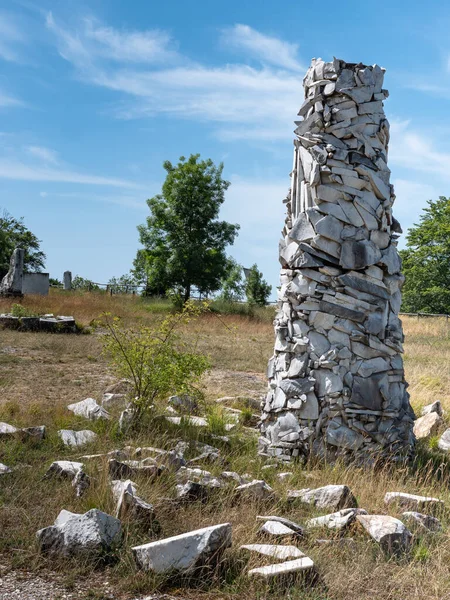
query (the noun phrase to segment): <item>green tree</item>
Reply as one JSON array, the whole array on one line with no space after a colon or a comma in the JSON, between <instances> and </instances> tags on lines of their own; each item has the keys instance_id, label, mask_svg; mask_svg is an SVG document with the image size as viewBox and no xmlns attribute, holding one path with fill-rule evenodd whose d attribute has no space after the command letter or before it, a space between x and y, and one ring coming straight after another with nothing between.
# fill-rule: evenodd
<instances>
[{"instance_id":1,"label":"green tree","mask_svg":"<svg viewBox=\"0 0 450 600\"><path fill-rule=\"evenodd\" d=\"M403 272L406 279L402 290L403 296L402 311L411 312L450 313L450 199L442 196L436 201L431 200L427 201L428 206L423 210L418 223L408 230L406 241L406 249L399 252L403 262Z\"/></svg>"},{"instance_id":2,"label":"green tree","mask_svg":"<svg viewBox=\"0 0 450 600\"><path fill-rule=\"evenodd\" d=\"M221 292L219 297L228 302L235 302L243 299L245 291L245 286L243 280L243 271L242 266L235 261L231 256L228 260L227 272L221 283Z\"/></svg>"},{"instance_id":3,"label":"green tree","mask_svg":"<svg viewBox=\"0 0 450 600\"><path fill-rule=\"evenodd\" d=\"M112 289L113 293L130 293L136 290L138 284L133 275L129 274L125 274L117 278L112 276L108 282L108 289Z\"/></svg>"},{"instance_id":4,"label":"green tree","mask_svg":"<svg viewBox=\"0 0 450 600\"><path fill-rule=\"evenodd\" d=\"M234 242L239 226L218 220L220 207L224 201L224 194L230 184L222 178L223 164L215 166L211 159L199 160L200 155L192 155L186 160L183 156L175 167L168 160L163 165L167 175L161 193L147 201L151 213L145 224L138 226L139 236L143 249L139 251L134 264L135 270L139 267L141 274L145 272L149 289L164 287L164 291L175 290L180 292L184 302L188 301L194 287L202 294L207 294L219 289L221 281L227 270L227 257L224 248Z\"/></svg>"},{"instance_id":5,"label":"green tree","mask_svg":"<svg viewBox=\"0 0 450 600\"><path fill-rule=\"evenodd\" d=\"M24 225L23 218L16 219L5 210L0 218L0 279L4 277L9 269L10 259L13 252L16 247L21 247L24 251L24 272L40 272L44 268L46 256L40 248L40 240Z\"/></svg>"},{"instance_id":6,"label":"green tree","mask_svg":"<svg viewBox=\"0 0 450 600\"><path fill-rule=\"evenodd\" d=\"M72 289L83 290L93 291L94 290L98 291L100 288L97 284L88 279L82 277L76 274L72 281Z\"/></svg>"},{"instance_id":7,"label":"green tree","mask_svg":"<svg viewBox=\"0 0 450 600\"><path fill-rule=\"evenodd\" d=\"M251 304L256 304L260 306L264 306L267 304L272 288L263 278L262 272L259 271L255 263L246 273L245 291L248 303Z\"/></svg>"}]
</instances>

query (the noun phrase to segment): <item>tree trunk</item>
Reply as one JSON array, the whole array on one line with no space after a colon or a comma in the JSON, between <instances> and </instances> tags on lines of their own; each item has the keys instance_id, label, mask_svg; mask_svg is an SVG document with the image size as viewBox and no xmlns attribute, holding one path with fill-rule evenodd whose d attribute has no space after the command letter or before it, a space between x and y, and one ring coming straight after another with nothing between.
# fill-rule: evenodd
<instances>
[{"instance_id":1,"label":"tree trunk","mask_svg":"<svg viewBox=\"0 0 450 600\"><path fill-rule=\"evenodd\" d=\"M189 301L191 293L191 286L192 285L188 284L185 289L184 298L184 303L186 303Z\"/></svg>"}]
</instances>

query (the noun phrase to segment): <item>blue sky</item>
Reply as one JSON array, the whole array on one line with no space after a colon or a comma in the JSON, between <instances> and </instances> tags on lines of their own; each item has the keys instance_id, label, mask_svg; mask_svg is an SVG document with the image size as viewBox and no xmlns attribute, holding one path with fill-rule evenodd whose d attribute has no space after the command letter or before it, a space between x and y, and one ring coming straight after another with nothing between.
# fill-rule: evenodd
<instances>
[{"instance_id":1,"label":"blue sky","mask_svg":"<svg viewBox=\"0 0 450 600\"><path fill-rule=\"evenodd\" d=\"M293 121L302 101L302 79L312 57L331 60L333 55L349 62L377 63L386 69L385 86L391 93L384 107L391 123L390 166L397 197L394 212L405 230L415 222L427 199L450 194L450 118L450 6L441 1L339 2L324 0L319 4L304 0L269 2L197 0L193 2L144 0L49 1L1 0L0 9L0 207L17 217L23 216L28 227L41 238L51 276L61 278L64 269L102 283L129 271L138 245L136 226L149 214L144 200L159 192L164 176L163 161L196 152L225 164L225 177L231 181L221 217L241 225L240 235L229 253L246 266L256 262L273 287L278 283L277 245L284 218L282 200L288 187L292 156Z\"/></svg>"}]
</instances>

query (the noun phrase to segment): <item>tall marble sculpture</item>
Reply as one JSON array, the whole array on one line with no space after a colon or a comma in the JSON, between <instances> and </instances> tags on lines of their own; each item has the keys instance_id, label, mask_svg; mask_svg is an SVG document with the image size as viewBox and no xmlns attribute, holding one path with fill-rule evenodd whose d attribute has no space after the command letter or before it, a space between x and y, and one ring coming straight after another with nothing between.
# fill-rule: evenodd
<instances>
[{"instance_id":1,"label":"tall marble sculpture","mask_svg":"<svg viewBox=\"0 0 450 600\"><path fill-rule=\"evenodd\" d=\"M387 164L389 125L382 106L389 93L383 87L384 70L376 65L349 64L337 59L328 63L314 59L304 79L305 100L298 113L302 120L297 123L291 184L286 201L287 214L280 244L281 285L275 323L276 343L268 369L269 389L262 411L260 452L283 459L310 454L331 459L338 457L364 460L382 456L394 459L410 457L414 450L413 419L401 357L403 336L399 312L403 279L396 241L402 229L391 213L395 197Z\"/></svg>"},{"instance_id":2,"label":"tall marble sculpture","mask_svg":"<svg viewBox=\"0 0 450 600\"><path fill-rule=\"evenodd\" d=\"M22 296L24 261L24 250L20 248L16 248L11 255L10 266L7 274L3 278L0 283L0 295L5 296L15 296L19 297Z\"/></svg>"}]
</instances>

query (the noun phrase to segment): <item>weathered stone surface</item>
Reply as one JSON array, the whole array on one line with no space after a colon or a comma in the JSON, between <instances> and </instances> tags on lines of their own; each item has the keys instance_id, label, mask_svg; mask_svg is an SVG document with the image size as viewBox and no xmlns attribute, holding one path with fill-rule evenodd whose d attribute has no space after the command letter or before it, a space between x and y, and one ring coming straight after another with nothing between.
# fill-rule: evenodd
<instances>
[{"instance_id":1,"label":"weathered stone surface","mask_svg":"<svg viewBox=\"0 0 450 600\"><path fill-rule=\"evenodd\" d=\"M235 488L235 493L241 497L251 498L254 500L264 501L267 500L272 500L276 497L274 491L264 480L253 480L252 482L241 485Z\"/></svg>"},{"instance_id":2,"label":"weathered stone surface","mask_svg":"<svg viewBox=\"0 0 450 600\"><path fill-rule=\"evenodd\" d=\"M413 528L425 529L434 532L439 532L443 530L442 525L440 521L436 518L432 516L413 511L407 511L402 513L403 519Z\"/></svg>"},{"instance_id":3,"label":"weathered stone surface","mask_svg":"<svg viewBox=\"0 0 450 600\"><path fill-rule=\"evenodd\" d=\"M290 575L312 569L314 565L313 561L308 557L304 556L303 558L257 568L249 570L248 576L252 578L272 579L277 577Z\"/></svg>"},{"instance_id":4,"label":"weathered stone surface","mask_svg":"<svg viewBox=\"0 0 450 600\"><path fill-rule=\"evenodd\" d=\"M115 516L119 518L130 514L133 520L142 522L151 523L155 522L155 516L154 507L140 498L136 493L136 484L130 480L113 480L111 484L113 495L117 502Z\"/></svg>"},{"instance_id":5,"label":"weathered stone surface","mask_svg":"<svg viewBox=\"0 0 450 600\"><path fill-rule=\"evenodd\" d=\"M13 296L21 296L22 294L23 279L24 259L25 251L20 248L16 248L13 252L11 256L9 269L7 273L0 282L0 295Z\"/></svg>"},{"instance_id":6,"label":"weathered stone surface","mask_svg":"<svg viewBox=\"0 0 450 600\"><path fill-rule=\"evenodd\" d=\"M290 528L286 525L278 521L268 521L263 524L259 530L260 533L266 535L277 537L295 537L299 535L299 533Z\"/></svg>"},{"instance_id":7,"label":"weathered stone surface","mask_svg":"<svg viewBox=\"0 0 450 600\"><path fill-rule=\"evenodd\" d=\"M303 503L310 504L318 508L328 508L338 510L346 508L357 508L357 502L350 489L345 485L328 485L323 487L314 489L309 488L298 490L292 490L288 491L288 499L293 500L297 500Z\"/></svg>"},{"instance_id":8,"label":"weathered stone surface","mask_svg":"<svg viewBox=\"0 0 450 600\"><path fill-rule=\"evenodd\" d=\"M444 413L442 407L441 402L438 400L431 404L424 407L423 408L420 415L424 416L431 413L436 413L440 416L442 417Z\"/></svg>"},{"instance_id":9,"label":"weathered stone surface","mask_svg":"<svg viewBox=\"0 0 450 600\"><path fill-rule=\"evenodd\" d=\"M419 418L415 421L414 426L414 433L417 439L426 439L436 434L443 423L443 419L439 415L437 412L431 412Z\"/></svg>"},{"instance_id":10,"label":"weathered stone surface","mask_svg":"<svg viewBox=\"0 0 450 600\"><path fill-rule=\"evenodd\" d=\"M442 435L439 440L438 445L439 449L440 449L446 452L450 451L450 429L449 427Z\"/></svg>"},{"instance_id":11,"label":"weathered stone surface","mask_svg":"<svg viewBox=\"0 0 450 600\"><path fill-rule=\"evenodd\" d=\"M282 545L260 544L241 545L239 550L244 550L249 552L271 557L280 560L284 560L300 558L304 557L306 555L296 547L291 545Z\"/></svg>"},{"instance_id":12,"label":"weathered stone surface","mask_svg":"<svg viewBox=\"0 0 450 600\"><path fill-rule=\"evenodd\" d=\"M12 471L9 467L2 463L0 463L0 475L3 475L7 474L12 473Z\"/></svg>"},{"instance_id":13,"label":"weathered stone surface","mask_svg":"<svg viewBox=\"0 0 450 600\"><path fill-rule=\"evenodd\" d=\"M385 515L358 515L357 520L364 528L374 540L378 542L384 551L389 554L400 554L410 551L412 536L410 532L401 521L393 517Z\"/></svg>"},{"instance_id":14,"label":"weathered stone surface","mask_svg":"<svg viewBox=\"0 0 450 600\"><path fill-rule=\"evenodd\" d=\"M191 572L198 568L220 560L221 555L225 549L231 546L232 527L229 523L212 526L131 548L138 567L146 571L162 574L174 572L187 573Z\"/></svg>"},{"instance_id":15,"label":"weathered stone surface","mask_svg":"<svg viewBox=\"0 0 450 600\"><path fill-rule=\"evenodd\" d=\"M415 445L412 413L401 359L403 335L398 313L401 305L401 288L405 278L400 274L401 263L397 248L399 225L392 216L392 205L395 199L388 166L389 125L384 115L383 100L389 95L382 89L383 71L378 65L367 66L335 59L329 63L314 59L304 80L305 98L297 123L291 184L286 200L286 218L280 243L281 272L278 310L274 323L276 334L274 353L268 369L269 389L266 400L262 405L260 453L284 461L314 453L325 460L374 461L378 453L394 462L412 457Z\"/></svg>"},{"instance_id":16,"label":"weathered stone surface","mask_svg":"<svg viewBox=\"0 0 450 600\"><path fill-rule=\"evenodd\" d=\"M51 477L57 477L68 478L73 479L79 471L83 469L84 464L79 462L73 461L68 461L65 460L61 461L54 461L50 466L47 471L45 475L46 478Z\"/></svg>"},{"instance_id":17,"label":"weathered stone surface","mask_svg":"<svg viewBox=\"0 0 450 600\"><path fill-rule=\"evenodd\" d=\"M286 518L272 515L273 516L261 516L259 515L255 518L258 520L267 522L268 521L281 523L298 534L303 535L304 531L304 527Z\"/></svg>"},{"instance_id":18,"label":"weathered stone surface","mask_svg":"<svg viewBox=\"0 0 450 600\"><path fill-rule=\"evenodd\" d=\"M75 489L77 497L82 497L87 490L90 486L90 479L88 475L80 468L75 475L72 482L72 485Z\"/></svg>"},{"instance_id":19,"label":"weathered stone surface","mask_svg":"<svg viewBox=\"0 0 450 600\"><path fill-rule=\"evenodd\" d=\"M69 404L67 408L77 416L81 416L91 420L107 419L111 418L110 417L109 413L102 407L92 398L88 398L84 400L70 405Z\"/></svg>"},{"instance_id":20,"label":"weathered stone surface","mask_svg":"<svg viewBox=\"0 0 450 600\"><path fill-rule=\"evenodd\" d=\"M168 400L168 404L174 408L179 412L186 413L195 413L198 409L198 404L196 400L185 393L184 395L178 396L171 396Z\"/></svg>"},{"instance_id":21,"label":"weathered stone surface","mask_svg":"<svg viewBox=\"0 0 450 600\"><path fill-rule=\"evenodd\" d=\"M114 479L126 479L138 475L142 475L153 478L161 473L161 467L154 463L147 464L143 461L129 460L120 461L116 459L110 459L108 462L109 475Z\"/></svg>"},{"instance_id":22,"label":"weathered stone surface","mask_svg":"<svg viewBox=\"0 0 450 600\"><path fill-rule=\"evenodd\" d=\"M355 521L358 514L367 514L366 510L354 508L347 508L330 514L314 518L307 520L305 524L307 529L311 529L320 527L324 527L329 529L340 530L345 528Z\"/></svg>"},{"instance_id":23,"label":"weathered stone surface","mask_svg":"<svg viewBox=\"0 0 450 600\"><path fill-rule=\"evenodd\" d=\"M112 393L104 393L102 399L102 405L106 410L117 409L123 409L127 406L128 400L126 394Z\"/></svg>"},{"instance_id":24,"label":"weathered stone surface","mask_svg":"<svg viewBox=\"0 0 450 600\"><path fill-rule=\"evenodd\" d=\"M99 555L110 550L121 541L121 524L119 520L96 509L92 509L84 514L76 514L62 511L53 525L37 531L37 539L41 551L53 555L66 557L71 556L86 556Z\"/></svg>"},{"instance_id":25,"label":"weathered stone surface","mask_svg":"<svg viewBox=\"0 0 450 600\"><path fill-rule=\"evenodd\" d=\"M95 432L88 430L75 431L73 430L59 430L58 435L61 439L64 445L71 447L80 447L89 443L93 442L97 439L97 435Z\"/></svg>"},{"instance_id":26,"label":"weathered stone surface","mask_svg":"<svg viewBox=\"0 0 450 600\"><path fill-rule=\"evenodd\" d=\"M386 492L384 499L385 504L389 505L393 503L398 504L401 508L418 509L436 510L436 508L443 507L444 505L443 501L437 498L421 496L402 492Z\"/></svg>"}]
</instances>

